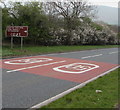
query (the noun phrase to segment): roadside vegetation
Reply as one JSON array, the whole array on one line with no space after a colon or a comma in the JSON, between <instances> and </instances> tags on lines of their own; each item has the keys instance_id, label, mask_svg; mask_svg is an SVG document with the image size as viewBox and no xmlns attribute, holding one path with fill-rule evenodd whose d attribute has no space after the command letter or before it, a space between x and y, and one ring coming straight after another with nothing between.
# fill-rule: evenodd
<instances>
[{"instance_id":1,"label":"roadside vegetation","mask_svg":"<svg viewBox=\"0 0 120 110\"><path fill-rule=\"evenodd\" d=\"M118 71L120 71L120 68L104 76L99 78L96 80L88 84L82 88L78 89L67 95L51 103L46 106L43 107L39 110L43 110L49 108L60 108L58 109L65 108L105 108L103 109L111 108L111 109L119 107L118 106L118 101L120 105L120 97L118 95L119 91L118 89L119 85L118 76ZM96 90L101 90L101 92L96 93Z\"/></svg>"},{"instance_id":2,"label":"roadside vegetation","mask_svg":"<svg viewBox=\"0 0 120 110\"><path fill-rule=\"evenodd\" d=\"M104 23L100 22L93 22L92 18L93 19L95 18L97 9L95 6L91 6L86 2L82 1L78 2L28 2L8 2L0 1L3 5L2 10L2 47L2 54L3 58L6 57L20 56L27 55L34 55L48 53L64 52L69 51L77 51L89 49L107 48L116 47L119 43L119 34L117 34L117 31L113 31L111 27ZM13 41L14 47L13 49L10 49L10 37L5 36L6 27L8 26L28 26L29 28L28 37L24 38L24 43L23 50L20 50L20 47L17 45L20 45L20 38L15 37ZM116 30L116 28L113 29Z\"/></svg>"},{"instance_id":3,"label":"roadside vegetation","mask_svg":"<svg viewBox=\"0 0 120 110\"><path fill-rule=\"evenodd\" d=\"M9 2L7 3L3 1L0 2L4 5L2 8L2 18L3 22L2 27L2 37L3 43L10 42L10 38L5 37L5 31L7 26L28 26L29 28L29 36L26 38L24 38L24 44L31 45L53 46L70 45L113 45L119 44L118 35L117 37L117 32L113 31L107 24L100 22L101 23L93 22L92 18L93 19L94 19L96 15L95 14L97 11L97 7L88 5L88 3L84 1L76 2L45 2L24 2L26 3L20 2ZM20 44L20 42L19 38L14 38L14 44Z\"/></svg>"},{"instance_id":4,"label":"roadside vegetation","mask_svg":"<svg viewBox=\"0 0 120 110\"><path fill-rule=\"evenodd\" d=\"M12 49L10 48L10 44L9 46L3 46L3 48L1 52L2 52L2 58L14 57L19 56L35 55L45 54L50 53L56 53L67 52L76 51L87 50L96 49L107 48L111 48L118 47L118 45L103 45L105 46L99 45L95 45L97 46L91 45L75 46L24 46L22 50L21 50L20 46L16 46Z\"/></svg>"}]
</instances>

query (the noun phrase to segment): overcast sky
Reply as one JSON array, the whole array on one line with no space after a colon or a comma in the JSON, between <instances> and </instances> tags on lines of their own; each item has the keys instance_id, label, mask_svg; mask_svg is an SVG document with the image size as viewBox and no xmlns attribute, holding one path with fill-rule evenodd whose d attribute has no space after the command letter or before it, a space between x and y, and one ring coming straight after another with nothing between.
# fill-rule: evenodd
<instances>
[{"instance_id":1,"label":"overcast sky","mask_svg":"<svg viewBox=\"0 0 120 110\"><path fill-rule=\"evenodd\" d=\"M101 5L113 7L118 7L118 4L119 0L87 0L90 2L96 5Z\"/></svg>"},{"instance_id":2,"label":"overcast sky","mask_svg":"<svg viewBox=\"0 0 120 110\"><path fill-rule=\"evenodd\" d=\"M91 3L92 4L97 5L101 5L113 7L118 7L118 4L119 0L85 0L87 1ZM21 2L26 1L34 1L35 3L35 1L39 2L46 1L70 1L68 0L1 0L4 1L10 1L14 2L21 1ZM79 0L71 0L74 1L81 1ZM83 0L83 1L84 1L84 0Z\"/></svg>"}]
</instances>

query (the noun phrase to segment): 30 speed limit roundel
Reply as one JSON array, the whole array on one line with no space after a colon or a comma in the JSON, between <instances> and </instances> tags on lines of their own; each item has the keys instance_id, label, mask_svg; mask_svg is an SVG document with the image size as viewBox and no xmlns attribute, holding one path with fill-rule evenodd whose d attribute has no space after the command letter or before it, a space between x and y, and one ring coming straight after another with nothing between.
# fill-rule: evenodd
<instances>
[{"instance_id":1,"label":"30 speed limit roundel","mask_svg":"<svg viewBox=\"0 0 120 110\"><path fill-rule=\"evenodd\" d=\"M4 63L9 64L21 65L28 64L41 62L45 62L53 60L54 59L46 58L31 58L29 59L25 59L13 60L4 62Z\"/></svg>"},{"instance_id":2,"label":"30 speed limit roundel","mask_svg":"<svg viewBox=\"0 0 120 110\"><path fill-rule=\"evenodd\" d=\"M86 63L74 63L66 65L65 65L53 68L53 70L60 72L67 73L71 73L76 74L83 73L87 71L89 71L94 69L99 68L99 66L94 64Z\"/></svg>"}]
</instances>

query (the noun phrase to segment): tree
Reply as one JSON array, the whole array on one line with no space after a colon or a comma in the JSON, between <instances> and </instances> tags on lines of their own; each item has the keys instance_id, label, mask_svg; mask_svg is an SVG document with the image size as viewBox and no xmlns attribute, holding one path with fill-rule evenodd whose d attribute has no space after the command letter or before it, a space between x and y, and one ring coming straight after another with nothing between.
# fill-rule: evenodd
<instances>
[{"instance_id":1,"label":"tree","mask_svg":"<svg viewBox=\"0 0 120 110\"><path fill-rule=\"evenodd\" d=\"M72 30L74 30L79 24L80 26L80 22L84 19L82 18L94 16L93 15L94 8L91 6L86 3L88 2L79 1L81 2L50 2L48 3L52 6L54 10L53 9L53 14L60 16L58 17L63 17L64 19L65 27L63 28L65 28L67 32L67 36L65 40L65 41L67 45L71 45L72 43Z\"/></svg>"},{"instance_id":2,"label":"tree","mask_svg":"<svg viewBox=\"0 0 120 110\"><path fill-rule=\"evenodd\" d=\"M19 2L11 2L10 5L10 7L6 9L10 9L6 11L8 15L12 20L8 21L11 23L5 23L8 25L28 26L29 28L29 37L28 37L24 39L25 43L40 44L44 45L44 44L48 45L46 43L49 39L50 38L49 33L49 29L47 25L48 21L48 19L43 10L42 3L40 2L29 2L25 3ZM8 20L6 21L10 20L7 18L7 16L2 16ZM5 10L4 12L3 10L3 14L6 14ZM4 22L6 20L3 18ZM6 24L5 27L6 29Z\"/></svg>"},{"instance_id":3,"label":"tree","mask_svg":"<svg viewBox=\"0 0 120 110\"><path fill-rule=\"evenodd\" d=\"M5 40L6 38L5 31L7 26L11 25L11 23L13 20L14 19L10 16L9 9L3 1L0 2L4 5L3 9L1 6L2 14L2 40Z\"/></svg>"}]
</instances>

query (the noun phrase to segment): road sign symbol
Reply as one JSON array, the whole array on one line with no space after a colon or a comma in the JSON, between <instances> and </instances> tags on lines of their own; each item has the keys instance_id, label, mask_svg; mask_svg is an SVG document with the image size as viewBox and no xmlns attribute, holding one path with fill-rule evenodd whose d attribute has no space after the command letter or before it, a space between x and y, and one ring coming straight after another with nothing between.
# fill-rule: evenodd
<instances>
[{"instance_id":1,"label":"road sign symbol","mask_svg":"<svg viewBox=\"0 0 120 110\"><path fill-rule=\"evenodd\" d=\"M76 74L83 73L87 71L93 70L94 69L99 68L99 66L94 64L86 63L73 63L71 64L65 65L57 67L54 67L53 70L60 72L67 73L71 73Z\"/></svg>"}]
</instances>

